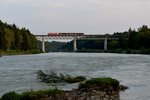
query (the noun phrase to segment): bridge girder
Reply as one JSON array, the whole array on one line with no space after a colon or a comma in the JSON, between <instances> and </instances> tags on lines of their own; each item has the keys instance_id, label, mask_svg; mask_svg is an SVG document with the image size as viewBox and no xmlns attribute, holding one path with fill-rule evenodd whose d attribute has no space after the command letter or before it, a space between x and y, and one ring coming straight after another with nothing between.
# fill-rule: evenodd
<instances>
[{"instance_id":1,"label":"bridge girder","mask_svg":"<svg viewBox=\"0 0 150 100\"><path fill-rule=\"evenodd\" d=\"M69 36L65 35L66 36L60 35L55 36L43 35L35 35L38 40L41 40L42 38L42 49L44 53L45 51L45 46L44 42L45 38L47 41L48 39L55 40L64 40L69 39L74 41L74 45L73 48L75 52L77 49L77 42L76 44L77 40L104 40L104 50L107 50L107 40L115 40L119 39L119 38L113 35L109 35L107 34L105 35L83 35L79 36L73 35L75 36L71 36L67 35Z\"/></svg>"}]
</instances>

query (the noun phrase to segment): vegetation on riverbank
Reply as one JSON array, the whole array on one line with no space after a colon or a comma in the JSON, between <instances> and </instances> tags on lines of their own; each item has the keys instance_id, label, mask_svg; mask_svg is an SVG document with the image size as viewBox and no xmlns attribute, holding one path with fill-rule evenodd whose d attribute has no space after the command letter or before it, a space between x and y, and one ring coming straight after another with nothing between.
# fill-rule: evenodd
<instances>
[{"instance_id":1,"label":"vegetation on riverbank","mask_svg":"<svg viewBox=\"0 0 150 100\"><path fill-rule=\"evenodd\" d=\"M59 100L57 98L58 96L63 97L60 95L64 92L61 90L56 90L58 89L50 90L52 89L48 90L43 90L35 91L31 90L33 91L24 92L21 94L19 94L13 91L14 92L11 92L4 94L0 100L44 100L41 98L47 98L51 96L53 99L51 100Z\"/></svg>"},{"instance_id":2,"label":"vegetation on riverbank","mask_svg":"<svg viewBox=\"0 0 150 100\"><path fill-rule=\"evenodd\" d=\"M90 80L88 80L83 83L80 83L79 85L79 89L87 88L85 89L92 87L101 87L99 89L102 91L119 91L119 85L120 87L119 82L119 81L115 79L109 78L93 78Z\"/></svg>"},{"instance_id":3,"label":"vegetation on riverbank","mask_svg":"<svg viewBox=\"0 0 150 100\"><path fill-rule=\"evenodd\" d=\"M92 98L97 98L101 100L111 100L109 99L115 100L119 100L119 95L120 85L118 80L110 78L93 78L93 79L85 81L85 82L80 84L78 89L74 89L69 91L63 90L53 89L55 90L47 90L31 91L25 92L21 94L18 94L14 92L11 92L4 94L0 100L81 100L85 99L86 100Z\"/></svg>"},{"instance_id":4,"label":"vegetation on riverbank","mask_svg":"<svg viewBox=\"0 0 150 100\"><path fill-rule=\"evenodd\" d=\"M1 56L6 55L16 55L29 54L36 54L40 53L40 51L36 49L34 50L35 49L31 50L24 51L16 50L10 50L4 51L0 50L0 54Z\"/></svg>"},{"instance_id":5,"label":"vegetation on riverbank","mask_svg":"<svg viewBox=\"0 0 150 100\"><path fill-rule=\"evenodd\" d=\"M3 23L0 19L0 55L4 55L8 54L6 55L13 54L32 53L36 53L38 52L37 41L35 37L29 30L25 28L21 28L21 29L16 26L15 24L11 25L10 25L6 23Z\"/></svg>"}]
</instances>

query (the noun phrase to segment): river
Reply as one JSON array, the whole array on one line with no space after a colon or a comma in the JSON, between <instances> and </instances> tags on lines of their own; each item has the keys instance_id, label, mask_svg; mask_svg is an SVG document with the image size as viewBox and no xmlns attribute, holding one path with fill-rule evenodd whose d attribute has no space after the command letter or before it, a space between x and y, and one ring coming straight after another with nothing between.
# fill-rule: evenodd
<instances>
[{"instance_id":1,"label":"river","mask_svg":"<svg viewBox=\"0 0 150 100\"><path fill-rule=\"evenodd\" d=\"M51 86L47 84L43 83L36 79L36 73L38 70L42 70L46 71L51 69L59 73L69 74L74 76L83 75L87 77L87 78L98 77L111 77L116 79L119 80L122 85L126 85L130 88L129 89L125 91L120 93L120 99L123 100L148 100L150 97L150 56L148 55L117 54L105 53L44 53L46 54L26 55L22 55L6 56L0 57L0 96L7 92L12 91L20 92L30 90L32 89L35 90L51 88ZM71 85L65 84L58 85L58 88L63 89L69 89L74 88L78 85L76 84L69 84Z\"/></svg>"}]
</instances>

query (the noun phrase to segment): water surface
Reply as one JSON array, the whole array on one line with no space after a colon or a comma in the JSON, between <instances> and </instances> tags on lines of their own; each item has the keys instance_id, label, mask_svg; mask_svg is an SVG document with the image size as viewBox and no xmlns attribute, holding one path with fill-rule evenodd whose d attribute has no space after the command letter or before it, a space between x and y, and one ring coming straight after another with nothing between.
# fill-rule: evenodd
<instances>
[{"instance_id":1,"label":"water surface","mask_svg":"<svg viewBox=\"0 0 150 100\"><path fill-rule=\"evenodd\" d=\"M111 77L117 79L121 82L121 84L129 86L129 89L124 92L121 92L120 96L121 100L148 100L150 97L149 92L150 94L150 56L148 55L131 55L121 54L101 53L48 53L46 54L28 55L6 56L0 57L0 96L7 92L12 91L18 91L16 92L26 91L32 89L36 90L50 88L52 87L44 83L39 82L36 78L36 71L41 70L48 70L52 69L57 72L60 73L68 74L76 76L80 75L84 75L88 78L97 77ZM59 84L58 88L65 89L69 89L74 88L78 85L77 84L73 84L69 85L64 84L63 86Z\"/></svg>"}]
</instances>

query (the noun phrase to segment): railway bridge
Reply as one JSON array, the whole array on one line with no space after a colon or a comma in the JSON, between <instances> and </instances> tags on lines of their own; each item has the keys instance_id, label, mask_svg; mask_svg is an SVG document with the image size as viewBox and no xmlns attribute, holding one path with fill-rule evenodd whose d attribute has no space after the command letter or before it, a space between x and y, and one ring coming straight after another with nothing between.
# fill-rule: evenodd
<instances>
[{"instance_id":1,"label":"railway bridge","mask_svg":"<svg viewBox=\"0 0 150 100\"><path fill-rule=\"evenodd\" d=\"M48 35L35 35L37 39L38 40L42 41L42 51L45 52L45 40L66 40L68 39L73 40L73 50L76 51L77 51L77 40L104 40L104 50L108 51L107 50L107 40L117 40L118 38L118 36L107 34L102 35L100 34L94 34L96 35L92 34L77 33L48 33Z\"/></svg>"}]
</instances>

